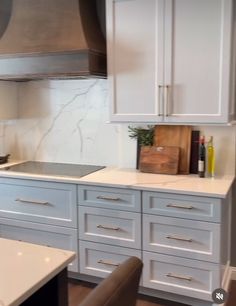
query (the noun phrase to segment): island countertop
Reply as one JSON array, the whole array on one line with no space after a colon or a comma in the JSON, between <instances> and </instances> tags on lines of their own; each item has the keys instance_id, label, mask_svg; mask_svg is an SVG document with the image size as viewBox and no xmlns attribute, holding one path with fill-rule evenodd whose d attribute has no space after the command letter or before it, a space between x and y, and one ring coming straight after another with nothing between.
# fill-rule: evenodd
<instances>
[{"instance_id":1,"label":"island countertop","mask_svg":"<svg viewBox=\"0 0 236 306\"><path fill-rule=\"evenodd\" d=\"M0 170L0 177L28 179L59 182L101 186L121 188L129 188L139 190L179 193L183 194L225 198L227 195L234 181L235 177L234 175L230 175L216 176L212 178L201 178L196 175L169 175L159 174L143 173L135 169L127 169L112 167L105 167L107 168L94 172L83 177L76 177L52 175L30 174L28 173ZM5 164L0 166L0 169L14 164L19 162Z\"/></svg>"},{"instance_id":2,"label":"island countertop","mask_svg":"<svg viewBox=\"0 0 236 306\"><path fill-rule=\"evenodd\" d=\"M0 306L15 306L20 304L61 271L75 258L75 253L70 251L32 244L20 241L17 241L0 238L0 248L1 252L0 259Z\"/></svg>"}]
</instances>

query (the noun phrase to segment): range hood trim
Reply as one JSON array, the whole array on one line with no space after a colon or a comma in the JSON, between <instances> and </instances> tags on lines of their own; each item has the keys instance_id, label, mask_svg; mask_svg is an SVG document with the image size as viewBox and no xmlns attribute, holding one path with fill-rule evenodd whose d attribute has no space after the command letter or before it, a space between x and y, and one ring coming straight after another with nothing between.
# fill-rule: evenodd
<instances>
[{"instance_id":1,"label":"range hood trim","mask_svg":"<svg viewBox=\"0 0 236 306\"><path fill-rule=\"evenodd\" d=\"M70 55L66 54L48 54L33 56L4 58L0 58L0 80L33 80L47 78L60 79L82 77L103 77L107 74L104 68L106 64L106 56L90 51L80 51ZM53 71L51 68L53 65Z\"/></svg>"}]
</instances>

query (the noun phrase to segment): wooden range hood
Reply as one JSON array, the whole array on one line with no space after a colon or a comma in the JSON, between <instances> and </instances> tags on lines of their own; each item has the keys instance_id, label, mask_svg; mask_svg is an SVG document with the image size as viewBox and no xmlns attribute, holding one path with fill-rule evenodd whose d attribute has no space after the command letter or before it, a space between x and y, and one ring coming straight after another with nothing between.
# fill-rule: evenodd
<instances>
[{"instance_id":1,"label":"wooden range hood","mask_svg":"<svg viewBox=\"0 0 236 306\"><path fill-rule=\"evenodd\" d=\"M0 80L24 80L48 78L75 78L95 76L96 77L106 77L106 41L101 29L101 23L97 12L102 10L97 5L105 5L103 0L0 0Z\"/></svg>"}]
</instances>

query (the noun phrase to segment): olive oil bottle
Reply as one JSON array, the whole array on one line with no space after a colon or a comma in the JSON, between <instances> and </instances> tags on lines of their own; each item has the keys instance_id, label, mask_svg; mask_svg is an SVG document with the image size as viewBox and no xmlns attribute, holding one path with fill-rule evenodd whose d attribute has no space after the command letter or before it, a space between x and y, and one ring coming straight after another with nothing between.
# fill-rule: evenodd
<instances>
[{"instance_id":1,"label":"olive oil bottle","mask_svg":"<svg viewBox=\"0 0 236 306\"><path fill-rule=\"evenodd\" d=\"M208 141L207 148L207 176L210 177L214 177L215 173L215 152L213 142L213 136L210 136L209 143Z\"/></svg>"}]
</instances>

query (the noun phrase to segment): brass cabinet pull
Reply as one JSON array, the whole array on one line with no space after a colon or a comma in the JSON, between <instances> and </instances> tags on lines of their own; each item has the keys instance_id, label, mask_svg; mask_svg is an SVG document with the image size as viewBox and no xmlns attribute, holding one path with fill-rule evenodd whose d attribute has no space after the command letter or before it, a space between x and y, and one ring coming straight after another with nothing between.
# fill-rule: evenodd
<instances>
[{"instance_id":1,"label":"brass cabinet pull","mask_svg":"<svg viewBox=\"0 0 236 306\"><path fill-rule=\"evenodd\" d=\"M101 225L97 225L97 228L107 229L110 230L118 231L121 229L118 227L110 227Z\"/></svg>"},{"instance_id":2,"label":"brass cabinet pull","mask_svg":"<svg viewBox=\"0 0 236 306\"><path fill-rule=\"evenodd\" d=\"M167 273L166 276L167 277L169 277L179 279L188 281L192 281L192 277L179 275L171 273Z\"/></svg>"},{"instance_id":3,"label":"brass cabinet pull","mask_svg":"<svg viewBox=\"0 0 236 306\"><path fill-rule=\"evenodd\" d=\"M121 199L118 197L113 197L101 196L97 196L97 199L107 200L114 201L118 201Z\"/></svg>"},{"instance_id":4,"label":"brass cabinet pull","mask_svg":"<svg viewBox=\"0 0 236 306\"><path fill-rule=\"evenodd\" d=\"M98 260L97 263L102 264L108 265L111 266L115 266L116 267L120 265L118 264L107 261L102 260Z\"/></svg>"},{"instance_id":5,"label":"brass cabinet pull","mask_svg":"<svg viewBox=\"0 0 236 306\"><path fill-rule=\"evenodd\" d=\"M170 86L168 85L163 86L165 87L165 105L164 112L164 116L167 117L169 116L169 90Z\"/></svg>"},{"instance_id":6,"label":"brass cabinet pull","mask_svg":"<svg viewBox=\"0 0 236 306\"><path fill-rule=\"evenodd\" d=\"M163 114L161 110L161 100L163 100L162 93L163 95L163 87L165 86L161 85L158 85L158 95L159 93L158 98L158 105L159 107L158 112L158 116L163 116Z\"/></svg>"},{"instance_id":7,"label":"brass cabinet pull","mask_svg":"<svg viewBox=\"0 0 236 306\"><path fill-rule=\"evenodd\" d=\"M174 236L170 235L169 235L165 237L168 239L176 240L180 241L191 242L194 241L190 238L185 238L172 235Z\"/></svg>"},{"instance_id":8,"label":"brass cabinet pull","mask_svg":"<svg viewBox=\"0 0 236 306\"><path fill-rule=\"evenodd\" d=\"M35 204L43 205L47 205L50 203L47 201L38 201L30 200L19 198L15 199L16 202L28 203Z\"/></svg>"},{"instance_id":9,"label":"brass cabinet pull","mask_svg":"<svg viewBox=\"0 0 236 306\"><path fill-rule=\"evenodd\" d=\"M167 204L166 207L175 208L183 209L187 209L190 210L195 208L192 206L185 206L173 204Z\"/></svg>"}]
</instances>

